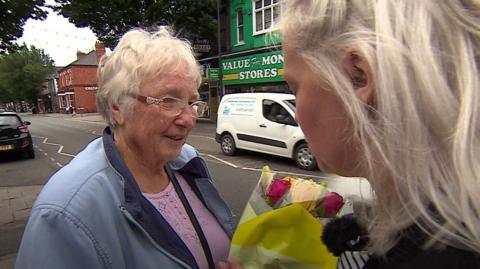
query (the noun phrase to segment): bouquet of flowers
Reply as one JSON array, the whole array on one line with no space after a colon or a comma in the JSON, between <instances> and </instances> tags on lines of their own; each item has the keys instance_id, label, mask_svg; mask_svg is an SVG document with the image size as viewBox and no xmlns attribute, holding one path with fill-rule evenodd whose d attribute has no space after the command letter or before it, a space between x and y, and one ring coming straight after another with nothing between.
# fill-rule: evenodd
<instances>
[{"instance_id":1,"label":"bouquet of flowers","mask_svg":"<svg viewBox=\"0 0 480 269\"><path fill-rule=\"evenodd\" d=\"M319 219L335 217L344 204L343 197L336 193L328 190L325 182L317 183L312 180L292 177L277 177L266 165L262 170L262 175L248 202L232 240L230 255L242 263L245 269L256 268L278 269L282 268L331 269L336 268L337 258L331 254L321 240L323 227Z\"/></svg>"}]
</instances>

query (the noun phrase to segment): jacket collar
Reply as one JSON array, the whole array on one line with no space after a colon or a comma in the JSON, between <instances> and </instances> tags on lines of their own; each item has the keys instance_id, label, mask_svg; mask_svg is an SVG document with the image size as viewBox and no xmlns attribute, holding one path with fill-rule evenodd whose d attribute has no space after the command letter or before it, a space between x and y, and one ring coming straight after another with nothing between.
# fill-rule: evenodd
<instances>
[{"instance_id":1,"label":"jacket collar","mask_svg":"<svg viewBox=\"0 0 480 269\"><path fill-rule=\"evenodd\" d=\"M124 162L114 142L114 135L108 126L104 131L102 137L107 159L115 170L120 174L124 181L124 193L125 197L124 206L132 216L162 248L174 255L188 264L193 268L198 268L196 263L194 257L182 240L158 211L142 194L133 176ZM173 162L172 169L176 170L185 166L191 158L184 156Z\"/></svg>"}]
</instances>

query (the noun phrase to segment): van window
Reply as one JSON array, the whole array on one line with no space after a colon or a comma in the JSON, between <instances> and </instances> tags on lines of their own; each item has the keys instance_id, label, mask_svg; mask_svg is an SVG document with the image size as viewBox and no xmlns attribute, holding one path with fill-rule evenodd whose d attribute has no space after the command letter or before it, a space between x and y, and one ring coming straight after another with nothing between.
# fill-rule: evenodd
<instances>
[{"instance_id":1,"label":"van window","mask_svg":"<svg viewBox=\"0 0 480 269\"><path fill-rule=\"evenodd\" d=\"M291 109L291 110L295 112L296 110L296 100L294 99L290 99L292 100L287 100L283 102Z\"/></svg>"},{"instance_id":2,"label":"van window","mask_svg":"<svg viewBox=\"0 0 480 269\"><path fill-rule=\"evenodd\" d=\"M270 121L282 124L286 124L290 125L297 126L296 122L290 114L283 106L273 100L265 99L262 102L262 111L264 118L265 118Z\"/></svg>"}]
</instances>

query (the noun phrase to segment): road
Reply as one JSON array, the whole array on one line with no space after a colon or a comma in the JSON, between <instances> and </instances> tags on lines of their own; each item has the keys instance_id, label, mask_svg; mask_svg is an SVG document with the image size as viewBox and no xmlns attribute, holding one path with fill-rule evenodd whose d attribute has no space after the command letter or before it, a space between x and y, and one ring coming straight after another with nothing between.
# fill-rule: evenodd
<instances>
[{"instance_id":1,"label":"road","mask_svg":"<svg viewBox=\"0 0 480 269\"><path fill-rule=\"evenodd\" d=\"M29 127L32 134L36 153L36 159L8 158L0 158L0 223L0 268L11 268L31 206L36 196L51 175L65 165L92 140L100 136L105 126L98 116L88 117L74 117L58 114L53 114L49 116L34 115L24 115L23 119L32 123ZM236 217L238 221L251 192L255 186L260 174L260 169L267 164L275 170L286 174L317 179L323 179L327 178L336 186L349 192L352 187L345 188L343 181L330 175L325 175L318 171L306 171L296 168L292 160L250 152L241 152L235 156L224 156L214 139L215 133L215 125L211 123L205 123L199 122L189 137L187 143L195 146L206 160L217 187ZM2 260L8 260L7 264L2 267ZM12 209L13 213L7 212L8 206Z\"/></svg>"}]
</instances>

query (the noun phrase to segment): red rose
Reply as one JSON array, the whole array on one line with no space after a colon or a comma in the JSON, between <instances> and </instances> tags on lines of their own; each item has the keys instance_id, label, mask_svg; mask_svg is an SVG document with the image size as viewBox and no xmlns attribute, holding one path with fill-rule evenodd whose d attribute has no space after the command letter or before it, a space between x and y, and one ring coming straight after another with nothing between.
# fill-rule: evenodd
<instances>
[{"instance_id":1,"label":"red rose","mask_svg":"<svg viewBox=\"0 0 480 269\"><path fill-rule=\"evenodd\" d=\"M268 188L268 191L266 195L270 205L273 206L287 193L290 188L291 184L289 180L283 179L274 179L271 183Z\"/></svg>"},{"instance_id":2,"label":"red rose","mask_svg":"<svg viewBox=\"0 0 480 269\"><path fill-rule=\"evenodd\" d=\"M324 218L331 218L335 216L337 214L344 204L343 197L337 193L335 192L328 192L318 205L317 204L316 208L309 212L315 217Z\"/></svg>"},{"instance_id":3,"label":"red rose","mask_svg":"<svg viewBox=\"0 0 480 269\"><path fill-rule=\"evenodd\" d=\"M344 204L343 197L337 193L335 192L328 192L322 201L325 217L331 217L335 216L342 207Z\"/></svg>"}]
</instances>

